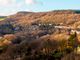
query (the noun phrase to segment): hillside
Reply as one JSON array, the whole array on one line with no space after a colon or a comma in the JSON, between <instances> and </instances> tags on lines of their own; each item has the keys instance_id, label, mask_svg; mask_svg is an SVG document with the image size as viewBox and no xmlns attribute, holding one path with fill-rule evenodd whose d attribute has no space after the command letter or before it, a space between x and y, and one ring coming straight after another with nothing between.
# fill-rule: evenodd
<instances>
[{"instance_id":1,"label":"hillside","mask_svg":"<svg viewBox=\"0 0 80 60\"><path fill-rule=\"evenodd\" d=\"M49 23L60 24L65 25L76 26L77 24L76 23L80 21L80 11L78 10L54 10L56 11L44 12L24 12L26 11L16 13L16 14L10 16L5 20L8 20L14 23L13 24L17 23L15 24L19 25L23 25L23 26L28 24L35 23Z\"/></svg>"},{"instance_id":2,"label":"hillside","mask_svg":"<svg viewBox=\"0 0 80 60\"><path fill-rule=\"evenodd\" d=\"M46 36L47 34L52 35L52 38L54 36L53 40L54 39L58 40L65 39L65 37L62 38L63 35L61 34L65 34L63 33L67 34L68 30L64 30L66 29L60 31L59 29L54 28L54 25L71 26L70 27L78 28L76 27L80 28L80 11L78 10L54 10L56 11L44 12L30 12L22 11L15 14L7 17L5 20L0 22L0 29L1 27L0 31L3 35L8 34L13 34L14 32L15 35L20 37L25 40L27 38L25 37L30 38L31 35L31 39L29 40L31 40L42 37L42 36ZM54 24L52 26L48 25L50 24ZM61 33L60 38L58 35ZM42 24L42 26L39 26L39 24ZM46 26L44 26L45 23ZM59 39L56 38L59 37ZM66 34L65 36L67 36Z\"/></svg>"},{"instance_id":3,"label":"hillside","mask_svg":"<svg viewBox=\"0 0 80 60\"><path fill-rule=\"evenodd\" d=\"M60 27L58 26L62 26L64 27L68 26L76 28L77 26L79 29L80 22L80 11L78 10L54 10L56 11L44 12L28 12L22 11L15 14L7 17L2 21L0 21L0 60L54 60L52 59L57 60L68 60L70 57L70 60L73 60L73 55L75 58L75 60L77 60L77 58L79 58L78 60L80 60L80 51L77 50L75 49L80 48L80 29L77 30L78 29L71 29L57 28L54 26ZM76 30L77 31L79 30L79 34L76 33L78 32L73 32ZM76 53L75 51L75 50L77 51ZM78 52L79 52L78 55L77 52Z\"/></svg>"}]
</instances>

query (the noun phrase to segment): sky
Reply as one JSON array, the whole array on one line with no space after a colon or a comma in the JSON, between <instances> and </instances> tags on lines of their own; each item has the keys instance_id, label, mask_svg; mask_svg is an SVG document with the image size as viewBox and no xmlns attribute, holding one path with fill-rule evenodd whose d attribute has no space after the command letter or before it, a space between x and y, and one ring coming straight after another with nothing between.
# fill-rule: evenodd
<instances>
[{"instance_id":1,"label":"sky","mask_svg":"<svg viewBox=\"0 0 80 60\"><path fill-rule=\"evenodd\" d=\"M19 11L24 11L37 12L43 12L57 10L66 10L70 9L74 10L72 9L76 10L80 10L80 0L0 0L0 15L2 16L6 15L5 16L17 13Z\"/></svg>"}]
</instances>

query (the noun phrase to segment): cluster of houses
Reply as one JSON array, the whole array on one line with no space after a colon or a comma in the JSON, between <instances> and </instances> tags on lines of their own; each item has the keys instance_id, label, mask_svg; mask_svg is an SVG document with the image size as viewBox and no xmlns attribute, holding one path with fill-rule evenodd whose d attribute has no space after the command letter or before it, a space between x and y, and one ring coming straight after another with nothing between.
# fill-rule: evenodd
<instances>
[{"instance_id":1,"label":"cluster of houses","mask_svg":"<svg viewBox=\"0 0 80 60\"><path fill-rule=\"evenodd\" d=\"M37 29L46 30L51 30L49 29L58 30L60 32L68 32L66 33L71 34L75 32L78 34L80 34L80 28L74 29L73 27L67 26L57 25L49 23L47 24L33 24L32 26L37 26L39 28ZM36 27L32 27L34 28ZM36 29L34 29L34 30L35 30Z\"/></svg>"}]
</instances>

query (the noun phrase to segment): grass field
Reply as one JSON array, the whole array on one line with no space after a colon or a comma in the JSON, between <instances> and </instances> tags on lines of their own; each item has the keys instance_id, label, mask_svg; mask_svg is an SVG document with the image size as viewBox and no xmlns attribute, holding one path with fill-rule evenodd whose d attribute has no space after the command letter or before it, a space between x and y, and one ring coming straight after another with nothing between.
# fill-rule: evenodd
<instances>
[{"instance_id":1,"label":"grass field","mask_svg":"<svg viewBox=\"0 0 80 60\"><path fill-rule=\"evenodd\" d=\"M0 21L4 20L6 18L0 18Z\"/></svg>"},{"instance_id":2,"label":"grass field","mask_svg":"<svg viewBox=\"0 0 80 60\"><path fill-rule=\"evenodd\" d=\"M0 20L4 20L6 18L0 18Z\"/></svg>"}]
</instances>

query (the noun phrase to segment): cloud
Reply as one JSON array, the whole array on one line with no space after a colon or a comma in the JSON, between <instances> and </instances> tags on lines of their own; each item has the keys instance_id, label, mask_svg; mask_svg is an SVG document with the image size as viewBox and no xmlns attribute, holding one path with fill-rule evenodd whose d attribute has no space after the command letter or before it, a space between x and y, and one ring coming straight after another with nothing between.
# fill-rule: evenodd
<instances>
[{"instance_id":1,"label":"cloud","mask_svg":"<svg viewBox=\"0 0 80 60\"><path fill-rule=\"evenodd\" d=\"M19 11L25 11L26 10L26 11L31 11L31 9L30 9L31 7L33 7L34 5L42 5L42 2L39 1L39 0L0 0L0 15L9 15ZM29 7L30 7L30 8Z\"/></svg>"},{"instance_id":2,"label":"cloud","mask_svg":"<svg viewBox=\"0 0 80 60\"><path fill-rule=\"evenodd\" d=\"M41 4L43 3L36 0L25 0L25 3L28 5L33 5L37 4Z\"/></svg>"},{"instance_id":3,"label":"cloud","mask_svg":"<svg viewBox=\"0 0 80 60\"><path fill-rule=\"evenodd\" d=\"M19 2L16 1L18 0L0 0L0 6L8 6L16 4L17 5L16 3L21 4L19 3L23 3L23 2L28 5L41 4L39 3L42 3L37 0L19 0L22 2L17 1Z\"/></svg>"},{"instance_id":4,"label":"cloud","mask_svg":"<svg viewBox=\"0 0 80 60\"><path fill-rule=\"evenodd\" d=\"M35 0L25 0L25 3L28 5L36 4L38 2Z\"/></svg>"},{"instance_id":5,"label":"cloud","mask_svg":"<svg viewBox=\"0 0 80 60\"><path fill-rule=\"evenodd\" d=\"M15 0L0 0L0 6L8 6L13 4L17 1Z\"/></svg>"},{"instance_id":6,"label":"cloud","mask_svg":"<svg viewBox=\"0 0 80 60\"><path fill-rule=\"evenodd\" d=\"M0 0L0 15L9 15L13 14L17 12L21 9L22 9L21 6L22 8L22 3L21 2L17 2L17 0Z\"/></svg>"}]
</instances>

